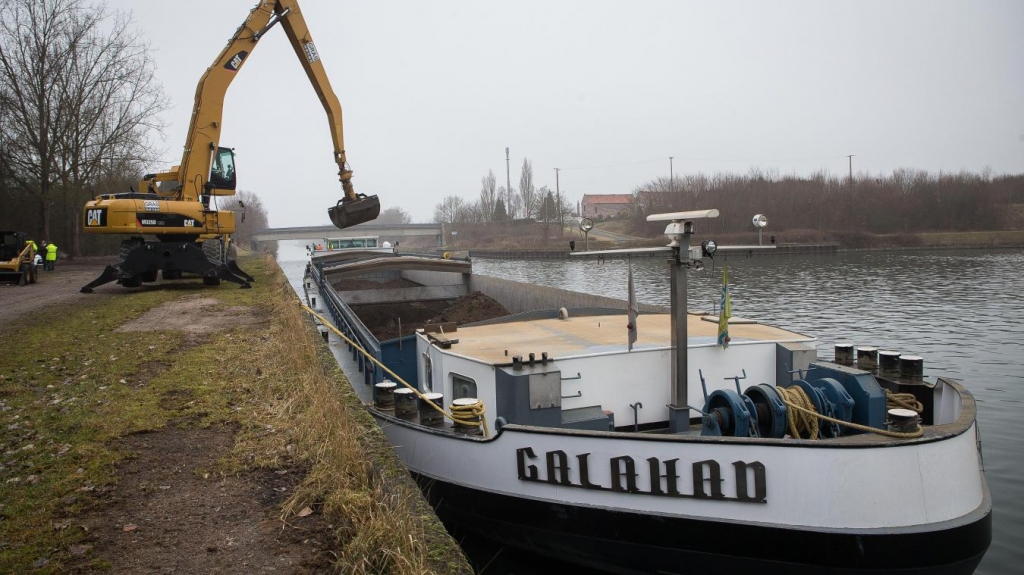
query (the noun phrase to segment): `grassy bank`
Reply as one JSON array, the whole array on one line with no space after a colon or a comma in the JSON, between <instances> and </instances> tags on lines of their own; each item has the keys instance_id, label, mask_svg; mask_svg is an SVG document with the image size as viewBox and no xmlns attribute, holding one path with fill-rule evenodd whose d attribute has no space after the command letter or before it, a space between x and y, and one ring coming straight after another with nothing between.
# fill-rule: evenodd
<instances>
[{"instance_id":1,"label":"grassy bank","mask_svg":"<svg viewBox=\"0 0 1024 575\"><path fill-rule=\"evenodd\" d=\"M181 470L205 480L244 477L258 471L299 474L294 486L274 503L282 529L310 515L320 518L330 568L345 573L470 573L463 555L437 521L371 419L359 405L316 330L296 304L293 294L273 260L255 257L241 264L258 279L251 290L204 288L196 281L160 285L131 292L106 291L85 307L71 303L20 319L3 328L4 349L0 362L0 572L82 572L123 569L79 518L104 512L122 477L121 470L135 456L124 439L174 430L214 430L228 435L230 447L209 468Z\"/></svg>"}]
</instances>

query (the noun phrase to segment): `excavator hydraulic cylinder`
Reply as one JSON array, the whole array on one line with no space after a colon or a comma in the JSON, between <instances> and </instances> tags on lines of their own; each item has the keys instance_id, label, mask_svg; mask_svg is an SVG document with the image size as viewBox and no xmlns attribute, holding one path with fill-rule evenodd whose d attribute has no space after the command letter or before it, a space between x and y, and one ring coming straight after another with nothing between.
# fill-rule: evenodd
<instances>
[{"instance_id":1,"label":"excavator hydraulic cylinder","mask_svg":"<svg viewBox=\"0 0 1024 575\"><path fill-rule=\"evenodd\" d=\"M328 212L332 222L336 227L343 229L376 219L380 212L380 203L377 196L366 196L361 194L355 199L343 199L338 201L337 205L329 208Z\"/></svg>"}]
</instances>

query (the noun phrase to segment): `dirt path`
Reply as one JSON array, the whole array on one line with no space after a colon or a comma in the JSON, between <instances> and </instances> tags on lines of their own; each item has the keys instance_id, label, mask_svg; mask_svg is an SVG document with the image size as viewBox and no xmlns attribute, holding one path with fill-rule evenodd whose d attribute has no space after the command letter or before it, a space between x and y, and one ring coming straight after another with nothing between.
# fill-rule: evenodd
<instances>
[{"instance_id":1,"label":"dirt path","mask_svg":"<svg viewBox=\"0 0 1024 575\"><path fill-rule=\"evenodd\" d=\"M280 519L277 505L289 495L302 476L294 470L258 471L235 476L222 476L210 472L233 445L233 433L226 429L173 429L127 437L120 446L135 456L121 468L118 484L105 494L106 503L75 522L87 528L92 537L72 551L108 560L111 573L222 573L226 574L289 573L320 573L330 571L329 555L324 551L330 542L330 532L319 515L291 518L286 526ZM96 567L87 560L71 570L87 574Z\"/></svg>"},{"instance_id":2,"label":"dirt path","mask_svg":"<svg viewBox=\"0 0 1024 575\"><path fill-rule=\"evenodd\" d=\"M99 288L95 295L80 294L79 289L97 277L109 263L113 263L117 258L105 257L93 257L58 261L54 271L38 271L38 283L24 286L13 284L0 284L0 331L9 326L24 321L30 321L32 315L45 313L58 307L72 303L80 305L92 301L102 301L109 297L109 288ZM120 286L109 284L119 290Z\"/></svg>"},{"instance_id":3,"label":"dirt path","mask_svg":"<svg viewBox=\"0 0 1024 575\"><path fill-rule=\"evenodd\" d=\"M116 484L94 488L98 502L83 514L72 513L54 524L54 529L84 528L88 536L68 550L71 557L59 570L72 573L322 573L331 571L332 528L316 512L282 522L279 507L305 475L304 470L291 467L223 475L213 471L234 446L236 430L232 425L198 429L185 420L155 432L130 435L117 440L116 448L130 455L118 470ZM79 289L100 274L111 258L87 258L58 262L54 272L40 272L38 283L29 286L0 285L0 334L33 321L33 317L109 302L111 298L131 297L127 290L113 283L98 288L94 294L79 294ZM189 332L193 345L231 326L265 323L246 307L208 308L217 301L202 296L199 282L177 282L142 289L181 289L183 296L148 312L149 321L126 322L119 330L135 331L159 326ZM151 362L132 381L147 381L169 366L166 362ZM189 403L191 396L167 396L163 402ZM63 505L74 506L77 496L64 497ZM48 561L41 558L34 567L46 569ZM168 404L161 407L174 409L178 406Z\"/></svg>"}]
</instances>

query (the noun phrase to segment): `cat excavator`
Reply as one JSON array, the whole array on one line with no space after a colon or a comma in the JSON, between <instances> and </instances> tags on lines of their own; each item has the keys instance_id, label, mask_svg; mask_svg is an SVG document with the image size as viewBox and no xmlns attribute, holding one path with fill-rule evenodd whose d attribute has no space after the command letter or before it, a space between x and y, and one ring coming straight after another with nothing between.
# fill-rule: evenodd
<instances>
[{"instance_id":1,"label":"cat excavator","mask_svg":"<svg viewBox=\"0 0 1024 575\"><path fill-rule=\"evenodd\" d=\"M137 287L144 282L156 281L158 272L162 272L164 279L177 279L185 272L202 276L205 285L219 285L223 279L249 288L252 277L242 271L228 254L227 240L236 229L234 211L216 208L216 198L236 194L234 150L221 144L220 137L223 102L227 89L262 37L278 23L283 28L327 114L343 196L328 212L332 223L340 229L375 219L379 215L380 205L378 197L355 193L344 147L341 106L329 82L297 0L260 0L198 82L192 114L181 163L166 172L143 175L136 191L101 195L84 205L83 226L86 233L120 234L133 236L122 242L119 261L107 267L98 278L80 289L89 294L96 287L115 280L126 287ZM143 239L143 235L155 236L156 240Z\"/></svg>"}]
</instances>

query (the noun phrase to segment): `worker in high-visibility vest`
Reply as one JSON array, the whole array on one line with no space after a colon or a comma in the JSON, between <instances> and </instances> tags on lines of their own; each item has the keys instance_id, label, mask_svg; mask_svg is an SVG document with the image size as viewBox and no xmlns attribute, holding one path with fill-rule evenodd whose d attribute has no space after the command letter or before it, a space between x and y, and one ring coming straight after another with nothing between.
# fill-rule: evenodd
<instances>
[{"instance_id":1,"label":"worker in high-visibility vest","mask_svg":"<svg viewBox=\"0 0 1024 575\"><path fill-rule=\"evenodd\" d=\"M28 239L27 241L26 239L26 244L31 246L32 248L32 254L34 257L34 254L39 252L39 250L38 246L34 240Z\"/></svg>"},{"instance_id":2,"label":"worker in high-visibility vest","mask_svg":"<svg viewBox=\"0 0 1024 575\"><path fill-rule=\"evenodd\" d=\"M49 271L53 271L55 263L57 259L57 246L51 242L46 245L45 265L44 269Z\"/></svg>"}]
</instances>

